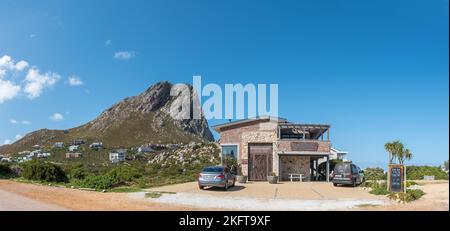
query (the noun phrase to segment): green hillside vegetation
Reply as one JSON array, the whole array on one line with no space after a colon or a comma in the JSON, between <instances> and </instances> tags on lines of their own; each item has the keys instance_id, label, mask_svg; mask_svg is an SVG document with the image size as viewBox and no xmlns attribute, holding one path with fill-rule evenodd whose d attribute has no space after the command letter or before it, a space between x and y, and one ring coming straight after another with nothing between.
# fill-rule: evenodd
<instances>
[{"instance_id":1,"label":"green hillside vegetation","mask_svg":"<svg viewBox=\"0 0 450 231\"><path fill-rule=\"evenodd\" d=\"M68 187L83 188L91 188L99 191L103 190L121 192L125 192L134 191L140 188L145 188L170 184L188 182L196 180L197 175L205 166L218 165L220 161L219 154L219 150L216 144L212 143L192 143L175 149L163 149L152 153L144 154L138 154L134 151L129 151L127 160L121 163L113 164L109 162L108 157L109 150L105 149L97 151L91 150L83 145L81 151L85 150L83 157L71 159L66 159L65 156L66 149L46 148L53 153L52 157L41 159L37 159L19 164L15 166L18 172L15 177L19 180L46 183L50 182ZM3 175L12 171L9 166L0 168Z\"/></svg>"},{"instance_id":2,"label":"green hillside vegetation","mask_svg":"<svg viewBox=\"0 0 450 231\"><path fill-rule=\"evenodd\" d=\"M424 176L434 176L436 180L447 180L449 179L449 175L439 167L429 166L407 166L406 169L407 180L419 180L423 179Z\"/></svg>"}]
</instances>

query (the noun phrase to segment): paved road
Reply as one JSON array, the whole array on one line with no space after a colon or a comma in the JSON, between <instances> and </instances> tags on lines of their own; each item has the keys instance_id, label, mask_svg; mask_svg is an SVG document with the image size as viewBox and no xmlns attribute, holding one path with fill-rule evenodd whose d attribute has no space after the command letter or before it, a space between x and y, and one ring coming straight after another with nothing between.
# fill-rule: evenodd
<instances>
[{"instance_id":1,"label":"paved road","mask_svg":"<svg viewBox=\"0 0 450 231\"><path fill-rule=\"evenodd\" d=\"M67 210L67 209L57 206L50 204L45 203L28 198L12 193L5 191L0 189L0 211L58 211Z\"/></svg>"}]
</instances>

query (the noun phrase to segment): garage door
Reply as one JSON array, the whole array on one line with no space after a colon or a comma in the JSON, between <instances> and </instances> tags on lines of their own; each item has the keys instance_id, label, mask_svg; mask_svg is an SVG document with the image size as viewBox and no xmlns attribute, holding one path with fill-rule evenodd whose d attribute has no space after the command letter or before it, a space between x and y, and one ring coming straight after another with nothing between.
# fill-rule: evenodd
<instances>
[{"instance_id":1,"label":"garage door","mask_svg":"<svg viewBox=\"0 0 450 231\"><path fill-rule=\"evenodd\" d=\"M272 156L273 148L272 144L249 144L249 180L254 181L266 181L269 173L272 172Z\"/></svg>"}]
</instances>

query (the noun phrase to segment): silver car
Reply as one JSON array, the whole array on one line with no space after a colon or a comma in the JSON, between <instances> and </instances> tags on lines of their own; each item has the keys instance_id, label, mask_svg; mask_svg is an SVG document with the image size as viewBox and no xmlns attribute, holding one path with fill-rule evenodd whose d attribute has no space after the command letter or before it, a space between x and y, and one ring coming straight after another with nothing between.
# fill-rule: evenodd
<instances>
[{"instance_id":1,"label":"silver car","mask_svg":"<svg viewBox=\"0 0 450 231\"><path fill-rule=\"evenodd\" d=\"M200 189L203 189L208 186L215 187L219 187L225 189L223 190L228 190L229 187L234 187L235 185L235 181L236 179L235 174L230 171L229 168L221 166L210 166L212 167L207 167L203 169L201 173L199 173L198 178L198 184Z\"/></svg>"}]
</instances>

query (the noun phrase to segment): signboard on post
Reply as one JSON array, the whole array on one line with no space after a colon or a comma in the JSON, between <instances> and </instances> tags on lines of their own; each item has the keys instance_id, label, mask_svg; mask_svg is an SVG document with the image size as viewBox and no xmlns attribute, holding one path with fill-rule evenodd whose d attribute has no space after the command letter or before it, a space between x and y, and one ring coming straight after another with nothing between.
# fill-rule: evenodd
<instances>
[{"instance_id":1,"label":"signboard on post","mask_svg":"<svg viewBox=\"0 0 450 231\"><path fill-rule=\"evenodd\" d=\"M405 183L404 185L405 177L404 170L404 165L389 165L389 191L392 192L402 192L404 191Z\"/></svg>"}]
</instances>

